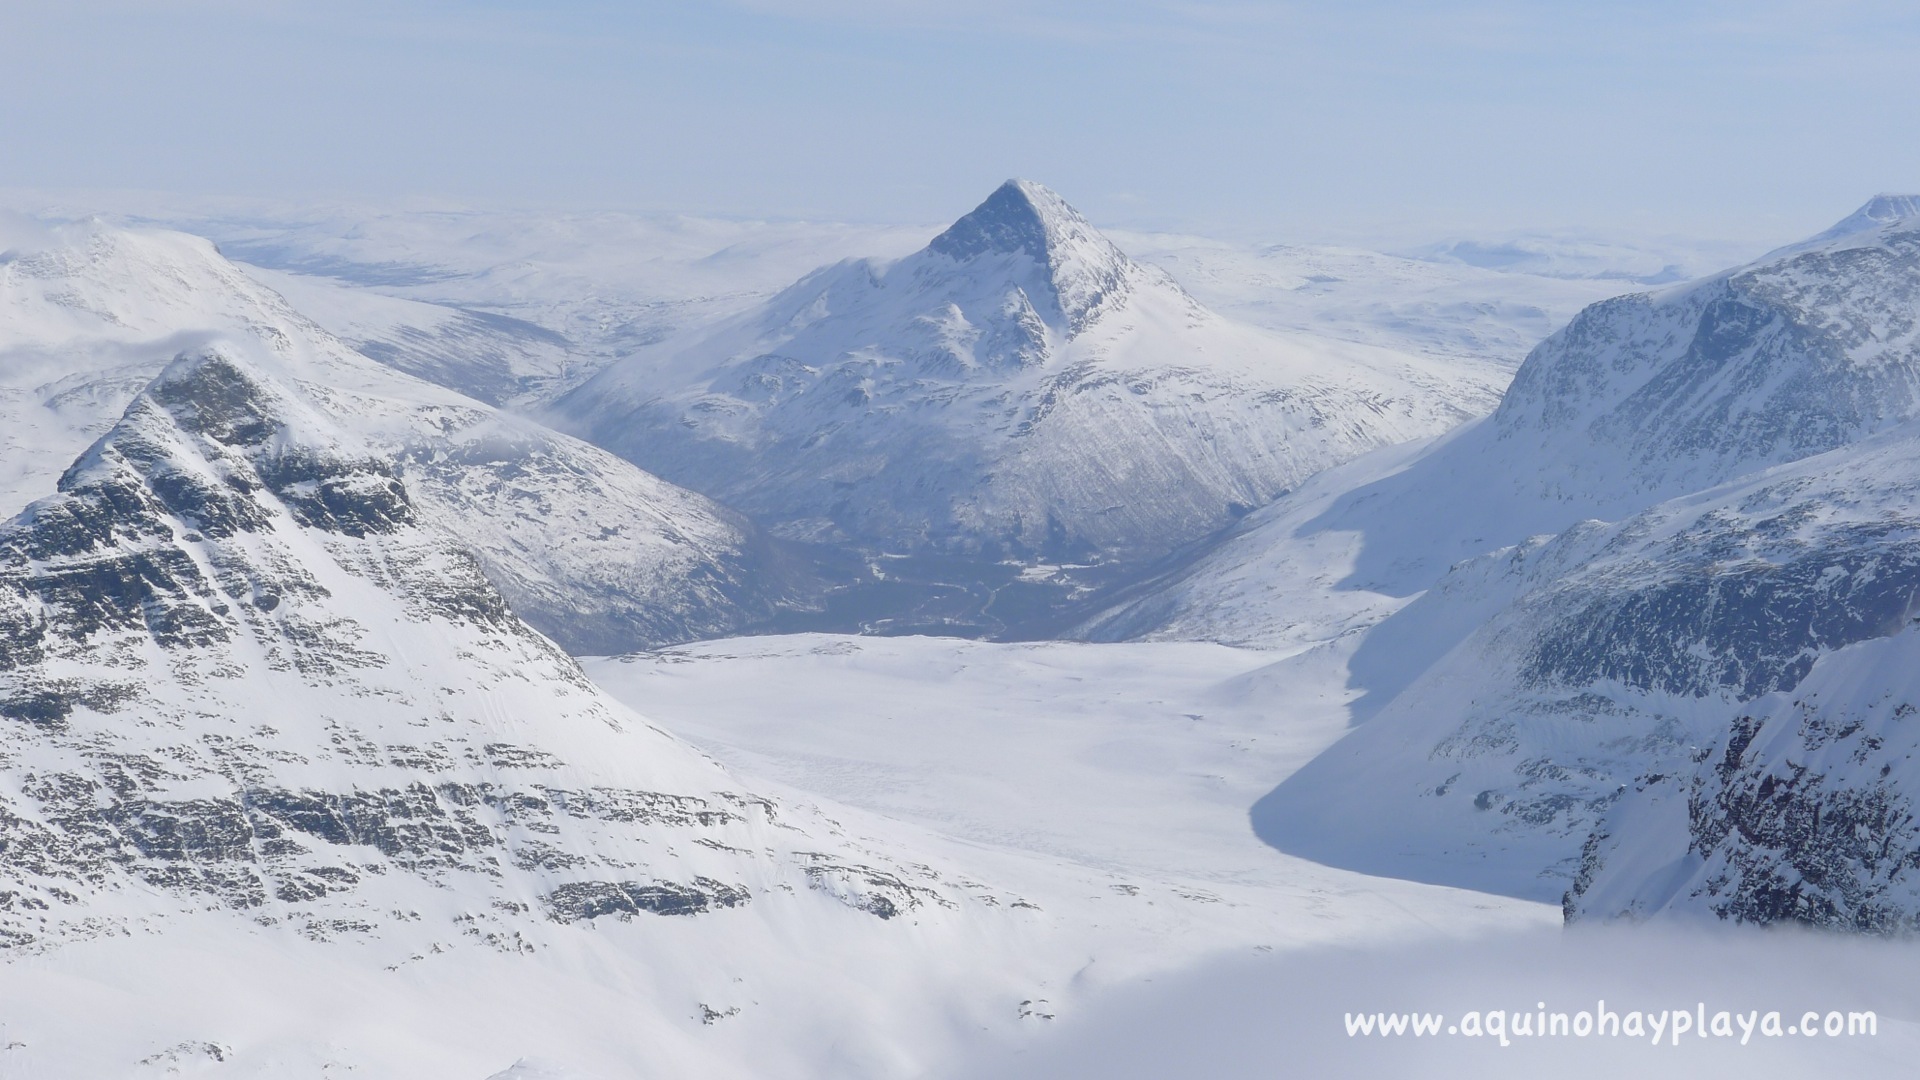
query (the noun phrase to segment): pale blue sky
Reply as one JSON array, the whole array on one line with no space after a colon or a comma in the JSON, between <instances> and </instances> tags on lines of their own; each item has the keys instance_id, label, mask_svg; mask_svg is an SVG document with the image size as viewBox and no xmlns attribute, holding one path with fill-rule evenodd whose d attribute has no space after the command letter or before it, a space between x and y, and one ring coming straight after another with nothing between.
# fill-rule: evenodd
<instances>
[{"instance_id":1,"label":"pale blue sky","mask_svg":"<svg viewBox=\"0 0 1920 1080\"><path fill-rule=\"evenodd\" d=\"M0 188L114 188L283 197L438 197L495 205L546 205L919 222L953 218L1010 174L1044 181L1102 222L1270 237L1439 234L1535 227L1789 238L1820 229L1878 190L1920 190L1920 4L1875 0L1575 3L1355 1L1340 3L928 0L671 4L601 0L2 0L0 17Z\"/></svg>"}]
</instances>

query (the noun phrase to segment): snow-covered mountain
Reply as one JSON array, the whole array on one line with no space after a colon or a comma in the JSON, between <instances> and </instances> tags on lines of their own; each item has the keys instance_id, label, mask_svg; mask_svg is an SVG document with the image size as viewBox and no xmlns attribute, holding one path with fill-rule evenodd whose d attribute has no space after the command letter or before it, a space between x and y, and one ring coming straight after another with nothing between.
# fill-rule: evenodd
<instances>
[{"instance_id":1,"label":"snow-covered mountain","mask_svg":"<svg viewBox=\"0 0 1920 1080\"><path fill-rule=\"evenodd\" d=\"M1025 1037L1092 994L1203 953L1539 920L1537 908L1298 865L1252 845L1211 777L1181 773L1159 791L1214 790L1190 816L1217 851L1170 871L1143 854L1191 844L1146 843L1119 861L1100 853L1113 810L1097 805L1052 827L956 841L782 787L741 780L603 694L561 649L517 614L532 587L506 575L554 569L556 620L592 619L580 582L615 525L644 523L643 543L693 546L669 487L608 455L347 351L199 241L173 234L83 226L8 258L6 351L13 520L0 525L0 997L0 1070L71 1079L210 1071L241 1075L884 1077L924 1075L973 1050ZM1214 655L1208 672L1170 656L1141 685L1204 688L1243 661ZM1135 769L1087 701L1081 735L1102 761L1087 777ZM665 612L704 571L667 569L680 580L633 603ZM1211 761L1237 757L1210 728L1181 734ZM852 644L802 640L797 658L852 654ZM1020 700L1008 720L1039 720L1041 705ZM908 760L930 755L896 724ZM731 676L746 691L796 687ZM1088 672L1129 660L1087 656Z\"/></svg>"},{"instance_id":2,"label":"snow-covered mountain","mask_svg":"<svg viewBox=\"0 0 1920 1080\"><path fill-rule=\"evenodd\" d=\"M1364 593L1397 604L1428 587L1454 563L1589 519L1614 520L1754 470L1846 445L1920 415L1920 346L1914 312L1920 304L1912 221L1794 246L1741 268L1659 292L1618 297L1592 305L1532 352L1492 416L1463 426L1430 446L1399 448L1354 462L1251 516L1215 549L1148 595L1095 621L1091 632L1111 636L1173 635L1253 642L1312 639L1315 632L1270 598L1314 593L1298 581L1323 581L1335 593ZM1374 611L1374 599L1351 600Z\"/></svg>"},{"instance_id":3,"label":"snow-covered mountain","mask_svg":"<svg viewBox=\"0 0 1920 1080\"><path fill-rule=\"evenodd\" d=\"M778 1001L779 1024L820 1024L844 1041L858 1019L977 1007L962 996L921 993L877 1006L862 987L873 979L897 986L941 979L942 957L1006 950L1043 916L1037 906L919 857L908 863L810 807L776 804L604 695L563 652L516 617L454 533L421 512L393 462L240 347L219 344L170 363L59 479L57 490L0 527L0 944L19 955L112 938L212 943L208 964L255 939L338 943L332 964L371 972L472 967L474 951L524 958L527 977L550 977L589 951L628 1000L658 999L626 1020L657 1042L667 1071L766 1075L764 1052L746 1043L688 1046L688 1029ZM311 1067L393 1069L416 1050L367 1042L342 1048L317 1029L294 1040ZM294 1068L269 1039L246 1053L257 1076ZM188 1040L175 1057L226 1060L233 1048ZM166 1027L103 1004L101 1027ZM855 1062L894 1037L880 1031L847 1044Z\"/></svg>"},{"instance_id":4,"label":"snow-covered mountain","mask_svg":"<svg viewBox=\"0 0 1920 1080\"><path fill-rule=\"evenodd\" d=\"M519 614L571 649L601 652L728 632L771 614L797 587L791 563L744 519L704 498L651 477L611 454L377 363L354 352L196 236L83 222L24 237L0 258L0 457L7 464L0 506L10 513L44 490L83 448L113 424L130 399L177 353L221 334L262 343L333 419L377 447L411 483L421 513L457 529Z\"/></svg>"},{"instance_id":5,"label":"snow-covered mountain","mask_svg":"<svg viewBox=\"0 0 1920 1080\"><path fill-rule=\"evenodd\" d=\"M1277 790L1255 812L1262 833L1291 850L1379 873L1394 865L1413 876L1548 898L1578 876L1586 840L1608 815L1630 789L1693 770L1690 757L1724 736L1739 715L1771 696L1803 701L1802 683L1828 653L1895 632L1912 617L1920 596L1920 553L1909 506L1914 490L1911 469L1885 473L1889 461L1914 449L1910 433L1897 433L1654 507L1617 523L1590 522L1460 563L1361 641L1350 669L1357 683L1386 701L1366 703L1372 717Z\"/></svg>"},{"instance_id":6,"label":"snow-covered mountain","mask_svg":"<svg viewBox=\"0 0 1920 1080\"><path fill-rule=\"evenodd\" d=\"M730 220L681 216L346 205L320 206L122 196L112 206L132 219L209 237L321 324L359 349L483 400L515 407L551 398L620 356L760 304L809 270L851 256L900 257L920 248L940 227ZM1662 238L1526 233L1431 242L1379 237L1369 246L1261 242L1248 238L1104 230L1134 260L1166 270L1213 311L1287 335L1355 341L1467 366L1513 369L1536 343L1585 305L1654 280L1677 280L1751 258L1759 244Z\"/></svg>"},{"instance_id":7,"label":"snow-covered mountain","mask_svg":"<svg viewBox=\"0 0 1920 1080\"><path fill-rule=\"evenodd\" d=\"M1883 193L1871 199L1858 210L1829 229L1813 237L1810 242L1818 243L1860 232L1876 230L1884 226L1901 223L1920 216L1920 195L1892 193Z\"/></svg>"},{"instance_id":8,"label":"snow-covered mountain","mask_svg":"<svg viewBox=\"0 0 1920 1080\"><path fill-rule=\"evenodd\" d=\"M1462 379L1457 369L1362 345L1285 338L1229 321L1207 310L1160 272L1130 260L1055 194L1035 184L1011 180L923 249L898 261L848 261L814 272L763 306L704 334L620 361L556 403L554 421L673 480L739 507L788 536L898 552L933 552L1026 560L1149 560L1205 536L1320 470L1369 449L1444 430L1490 405L1498 371Z\"/></svg>"},{"instance_id":9,"label":"snow-covered mountain","mask_svg":"<svg viewBox=\"0 0 1920 1080\"><path fill-rule=\"evenodd\" d=\"M1254 813L1262 834L1286 849L1347 866L1543 897L1579 877L1572 910L1624 911L1679 890L1724 913L1787 916L1753 896L1790 879L1794 854L1749 849L1750 836L1706 810L1732 773L1701 766L1692 792L1699 853L1718 852L1717 870L1677 870L1688 828L1668 778L1695 773L1692 756L1721 745L1721 760L1739 760L1753 792L1785 758L1724 757L1739 717L1778 711L1773 746L1839 721L1807 709L1796 687L1905 626L1920 603L1910 520L1917 478L1901 463L1920 417L1920 228L1908 218L1795 246L1729 273L1659 293L1597 303L1533 352L1494 416L1423 449L1395 449L1316 478L1158 590L1108 615L1091 630L1109 635L1217 636L1302 648L1353 632L1350 678L1363 722L1341 742L1284 782ZM1642 834L1643 787L1664 800L1672 828ZM1732 864L1767 867L1738 882ZM1308 605L1283 606L1290 596L1324 594Z\"/></svg>"},{"instance_id":10,"label":"snow-covered mountain","mask_svg":"<svg viewBox=\"0 0 1920 1080\"><path fill-rule=\"evenodd\" d=\"M1615 676L1649 696L1696 697L1701 718L1685 751L1640 771L1587 840L1566 906L1569 919L1688 911L1752 923L1791 920L1844 929L1887 931L1920 927L1920 836L1913 825L1920 782L1912 764L1917 739L1909 729L1920 702L1916 617L1920 614L1920 430L1911 427L1730 486L1693 506L1685 519L1695 565L1623 591L1595 636L1604 644L1624 618L1688 605L1701 613L1678 634L1655 623L1634 652L1643 669Z\"/></svg>"},{"instance_id":11,"label":"snow-covered mountain","mask_svg":"<svg viewBox=\"0 0 1920 1080\"><path fill-rule=\"evenodd\" d=\"M1556 463L1562 485L1637 492L1691 491L1765 465L1804 457L1853 442L1920 414L1920 274L1913 223L1900 218L1883 227L1849 231L1693 285L1660 294L1624 297L1591 307L1536 351L1515 379L1495 418L1501 435Z\"/></svg>"}]
</instances>

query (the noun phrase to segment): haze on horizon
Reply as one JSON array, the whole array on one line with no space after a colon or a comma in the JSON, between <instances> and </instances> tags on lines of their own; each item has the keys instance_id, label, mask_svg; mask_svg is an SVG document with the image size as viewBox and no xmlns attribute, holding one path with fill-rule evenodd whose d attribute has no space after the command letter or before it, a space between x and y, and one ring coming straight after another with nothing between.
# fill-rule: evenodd
<instances>
[{"instance_id":1,"label":"haze on horizon","mask_svg":"<svg viewBox=\"0 0 1920 1080\"><path fill-rule=\"evenodd\" d=\"M1878 191L1920 189L1920 125L1911 85L1920 9L1884 0L1624 3L1586 8L1495 0L1366 0L1327 11L1309 4L954 0L746 0L700 5L594 0L335 0L25 0L0 17L2 188L37 191L130 191L277 199L371 199L893 222L949 221L1010 174L1043 180L1105 226L1295 239L1408 238L1538 228L1780 241L1819 231Z\"/></svg>"}]
</instances>

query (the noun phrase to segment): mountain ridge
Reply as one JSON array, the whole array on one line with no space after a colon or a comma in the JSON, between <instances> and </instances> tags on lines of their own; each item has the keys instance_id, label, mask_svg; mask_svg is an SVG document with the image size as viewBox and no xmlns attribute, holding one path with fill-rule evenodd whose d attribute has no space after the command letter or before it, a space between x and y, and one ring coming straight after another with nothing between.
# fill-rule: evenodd
<instances>
[{"instance_id":1,"label":"mountain ridge","mask_svg":"<svg viewBox=\"0 0 1920 1080\"><path fill-rule=\"evenodd\" d=\"M1913 580L1910 450L1920 411L1920 226L1900 220L1781 251L1700 281L1595 304L1533 351L1496 412L1424 447L1385 451L1320 476L1248 522L1158 594L1139 598L1084 628L1091 635L1214 637L1343 656L1357 700L1347 737L1279 785L1252 813L1257 832L1283 850L1350 868L1548 900L1565 892L1570 917L1712 909L1730 918L1801 918L1774 894L1803 896L1810 921L1890 920L1867 896L1907 895L1866 881L1884 870L1842 842L1804 830L1816 804L1847 822L1846 806L1895 805L1871 777L1832 767L1826 787L1783 788L1800 723L1807 755L1824 743L1816 728L1850 724L1774 704L1848 666L1844 657L1904 631L1920 597ZM1768 756L1729 743L1737 718L1771 716ZM1715 869L1654 880L1690 844L1711 855ZM1795 893L1794 866L1823 874L1827 885ZM1754 794L1763 781L1774 804L1761 814ZM1725 768L1688 760L1708 750ZM1771 840L1747 843L1765 821Z\"/></svg>"}]
</instances>

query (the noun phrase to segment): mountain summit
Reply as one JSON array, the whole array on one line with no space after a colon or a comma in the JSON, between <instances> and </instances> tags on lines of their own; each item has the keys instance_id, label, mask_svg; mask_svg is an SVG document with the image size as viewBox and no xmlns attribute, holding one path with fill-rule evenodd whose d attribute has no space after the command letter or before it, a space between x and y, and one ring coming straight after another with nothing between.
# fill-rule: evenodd
<instances>
[{"instance_id":1,"label":"mountain summit","mask_svg":"<svg viewBox=\"0 0 1920 1080\"><path fill-rule=\"evenodd\" d=\"M1908 194L1882 193L1874 197L1853 213L1810 241L1815 242L1833 239L1920 217L1920 195Z\"/></svg>"},{"instance_id":2,"label":"mountain summit","mask_svg":"<svg viewBox=\"0 0 1920 1080\"><path fill-rule=\"evenodd\" d=\"M643 472L613 455L384 365L353 351L199 237L156 229L128 229L90 221L41 229L0 260L0 461L0 520L42 495L67 466L118 421L121 413L179 352L195 352L212 339L246 347L275 381L310 391L316 409L383 455L406 480L417 512L457 532L520 618L576 652L608 653L737 630L785 601L784 557L737 514Z\"/></svg>"},{"instance_id":3,"label":"mountain summit","mask_svg":"<svg viewBox=\"0 0 1920 1080\"><path fill-rule=\"evenodd\" d=\"M1230 321L1205 308L1162 272L1132 261L1056 194L1030 181L1008 181L921 250L893 262L854 259L815 271L762 306L704 333L628 357L556 403L554 422L686 486L740 508L787 537L881 552L967 557L980 565L1147 562L1214 532L1319 470L1378 446L1440 432L1492 404L1491 387L1472 373L1431 371L1429 362L1373 347L1277 335Z\"/></svg>"},{"instance_id":4,"label":"mountain summit","mask_svg":"<svg viewBox=\"0 0 1920 1080\"><path fill-rule=\"evenodd\" d=\"M930 242L923 256L939 255L958 263L971 264L998 256L1024 256L1042 271L1054 308L1070 334L1080 332L1104 304L1124 297L1129 277L1140 269L1056 193L1040 184L1013 178L994 191L984 202Z\"/></svg>"},{"instance_id":5,"label":"mountain summit","mask_svg":"<svg viewBox=\"0 0 1920 1080\"><path fill-rule=\"evenodd\" d=\"M1112 248L1083 217L1054 192L1042 185L1016 178L1006 181L975 209L964 216L929 243L928 248L959 261L987 252L1011 253L1022 252L1041 262L1051 261L1054 249L1077 238Z\"/></svg>"}]
</instances>

